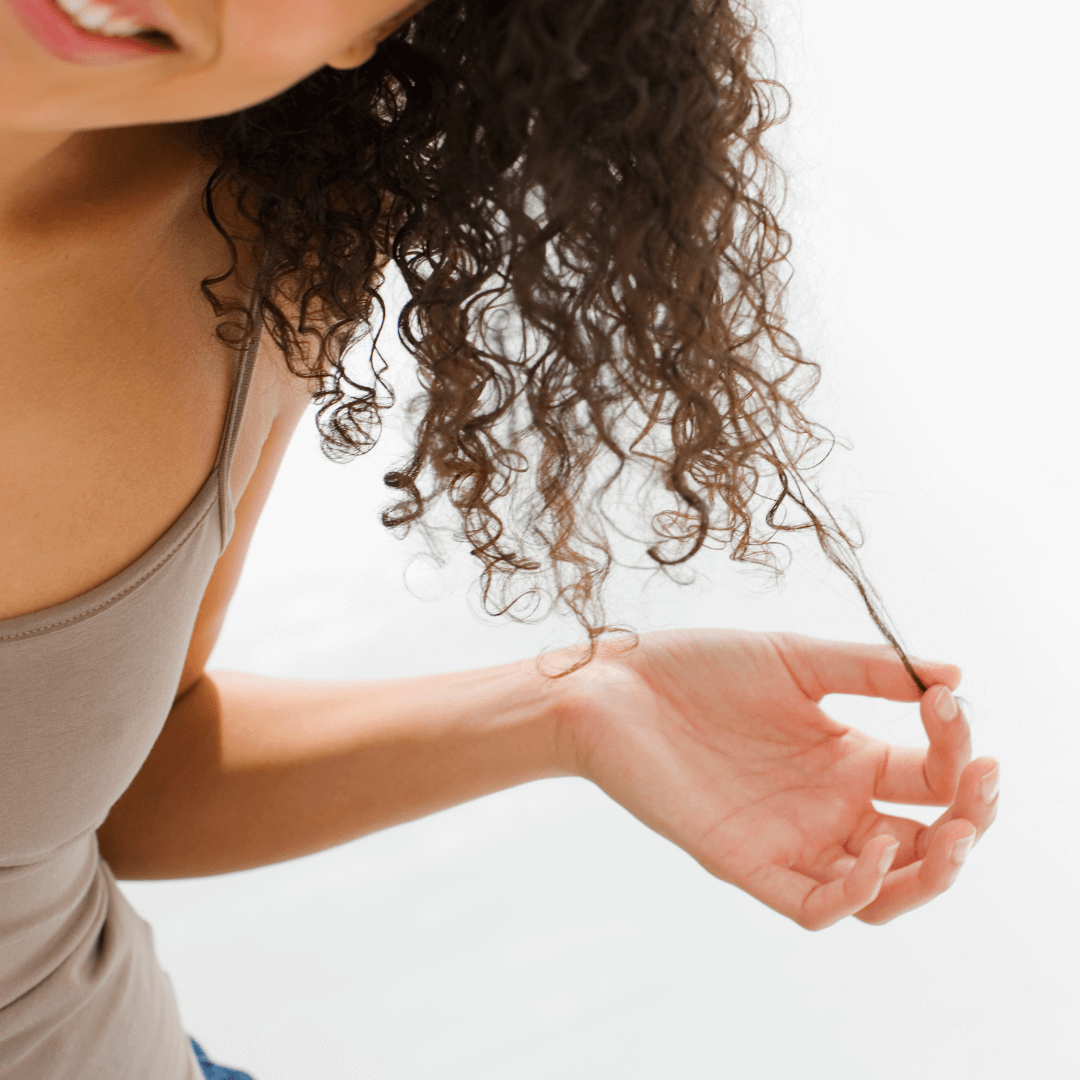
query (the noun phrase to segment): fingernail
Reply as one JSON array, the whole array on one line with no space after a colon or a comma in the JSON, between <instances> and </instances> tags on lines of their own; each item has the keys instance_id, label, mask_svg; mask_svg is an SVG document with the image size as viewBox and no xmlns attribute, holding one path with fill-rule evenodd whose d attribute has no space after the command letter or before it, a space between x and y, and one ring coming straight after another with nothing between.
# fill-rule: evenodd
<instances>
[{"instance_id":1,"label":"fingernail","mask_svg":"<svg viewBox=\"0 0 1080 1080\"><path fill-rule=\"evenodd\" d=\"M878 870L880 874L884 874L889 870L899 846L899 841L888 846L883 852L879 862Z\"/></svg>"},{"instance_id":2,"label":"fingernail","mask_svg":"<svg viewBox=\"0 0 1080 1080\"><path fill-rule=\"evenodd\" d=\"M943 722L947 722L953 719L957 715L958 709L957 703L948 688L943 686L938 695L935 707L938 718Z\"/></svg>"},{"instance_id":3,"label":"fingernail","mask_svg":"<svg viewBox=\"0 0 1080 1080\"><path fill-rule=\"evenodd\" d=\"M982 779L980 787L980 793L984 802L992 802L997 795L999 782L999 769L996 767Z\"/></svg>"},{"instance_id":4,"label":"fingernail","mask_svg":"<svg viewBox=\"0 0 1080 1080\"><path fill-rule=\"evenodd\" d=\"M952 856L955 863L962 864L965 860L973 845L975 834L972 834L955 842L952 848Z\"/></svg>"}]
</instances>

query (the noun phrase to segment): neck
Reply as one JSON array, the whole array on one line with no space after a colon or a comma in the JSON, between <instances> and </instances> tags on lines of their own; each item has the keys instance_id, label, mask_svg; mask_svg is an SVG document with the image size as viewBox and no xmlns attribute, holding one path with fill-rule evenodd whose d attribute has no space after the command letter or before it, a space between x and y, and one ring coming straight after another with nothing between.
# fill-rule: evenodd
<instances>
[{"instance_id":1,"label":"neck","mask_svg":"<svg viewBox=\"0 0 1080 1080\"><path fill-rule=\"evenodd\" d=\"M180 124L57 133L0 131L0 231L47 228L54 222L71 221L141 197L174 181L180 172L190 172L198 156L189 126Z\"/></svg>"},{"instance_id":2,"label":"neck","mask_svg":"<svg viewBox=\"0 0 1080 1080\"><path fill-rule=\"evenodd\" d=\"M64 149L73 137L71 132L33 132L0 130L0 218L7 217L9 211L25 202L27 196L40 187L54 168L57 157L64 157Z\"/></svg>"}]
</instances>

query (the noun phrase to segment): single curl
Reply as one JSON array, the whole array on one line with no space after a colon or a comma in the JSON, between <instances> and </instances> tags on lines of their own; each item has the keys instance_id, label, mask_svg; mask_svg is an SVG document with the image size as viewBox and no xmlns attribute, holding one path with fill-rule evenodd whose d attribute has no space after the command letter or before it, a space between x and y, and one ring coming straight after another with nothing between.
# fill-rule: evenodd
<instances>
[{"instance_id":1,"label":"single curl","mask_svg":"<svg viewBox=\"0 0 1080 1080\"><path fill-rule=\"evenodd\" d=\"M766 40L751 9L736 0L435 0L380 45L373 59L355 70L322 69L271 101L202 123L203 140L216 165L206 190L206 212L232 244L241 238L217 213L223 195L238 211L255 253L248 302L224 301L216 290L238 266L203 283L229 343L243 345L261 317L295 375L313 380L324 453L339 461L371 449L394 397L377 346L384 268L393 262L410 294L398 321L399 337L416 360L422 392L412 452L384 481L399 497L382 515L387 527L408 531L443 501L455 509L456 534L479 560L485 608L525 620L563 605L588 634L589 657L606 631L602 590L615 562L610 536L632 502L645 533L637 538L653 565L670 570L707 546L725 546L734 560L779 568L777 536L806 529L855 585L876 623L922 688L858 566L852 541L804 479L804 462L832 443L800 410L819 373L786 328L782 301L790 240L774 214L783 197L782 178L763 141L784 115L785 91L756 66ZM365 333L371 334L370 380L358 383L345 371L345 349Z\"/></svg>"}]
</instances>

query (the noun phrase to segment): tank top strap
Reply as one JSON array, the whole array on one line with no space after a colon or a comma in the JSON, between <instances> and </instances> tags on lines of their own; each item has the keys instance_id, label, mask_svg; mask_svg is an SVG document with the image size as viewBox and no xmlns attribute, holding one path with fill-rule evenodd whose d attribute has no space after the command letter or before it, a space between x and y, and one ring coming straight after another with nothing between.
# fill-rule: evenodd
<instances>
[{"instance_id":1,"label":"tank top strap","mask_svg":"<svg viewBox=\"0 0 1080 1080\"><path fill-rule=\"evenodd\" d=\"M235 525L235 508L230 485L232 464L243 418L251 381L258 355L263 327L262 312L257 308L253 311L254 331L250 342L243 350L237 364L224 428L215 465L218 479L218 496L222 553L227 547Z\"/></svg>"}]
</instances>

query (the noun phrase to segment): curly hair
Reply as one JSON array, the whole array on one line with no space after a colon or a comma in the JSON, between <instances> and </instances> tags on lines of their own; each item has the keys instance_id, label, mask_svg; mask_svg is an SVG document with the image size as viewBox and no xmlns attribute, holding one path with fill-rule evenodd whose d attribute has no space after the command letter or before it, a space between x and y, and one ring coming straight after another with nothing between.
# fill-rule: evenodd
<instances>
[{"instance_id":1,"label":"curly hair","mask_svg":"<svg viewBox=\"0 0 1080 1080\"><path fill-rule=\"evenodd\" d=\"M354 70L322 69L267 103L202 122L202 138L216 165L205 194L206 211L227 239L215 202L225 194L254 233L256 257L247 303L224 301L215 291L237 267L202 284L219 317L221 338L239 347L261 317L295 375L313 380L324 454L342 460L371 449L394 398L376 342L386 314L379 290L391 262L409 290L398 321L399 337L415 359L422 389L411 457L383 479L399 497L382 515L385 525L406 531L441 501L455 508L456 535L479 561L486 609L524 620L561 604L584 626L592 652L605 626L601 589L614 564L612 504L633 507L646 532L637 539L655 567L682 565L705 545L726 547L733 559L778 568L777 535L811 529L828 558L845 573L921 688L854 556L855 545L805 480L804 460L831 440L799 410L819 373L786 329L782 303L789 238L775 217L784 185L762 139L783 117L784 90L757 68L763 36L752 10L737 0L434 0L382 43L371 61ZM345 370L345 350L368 333L370 377L358 382Z\"/></svg>"}]
</instances>

